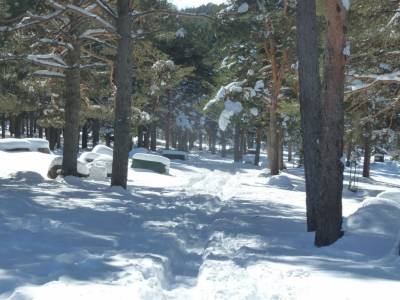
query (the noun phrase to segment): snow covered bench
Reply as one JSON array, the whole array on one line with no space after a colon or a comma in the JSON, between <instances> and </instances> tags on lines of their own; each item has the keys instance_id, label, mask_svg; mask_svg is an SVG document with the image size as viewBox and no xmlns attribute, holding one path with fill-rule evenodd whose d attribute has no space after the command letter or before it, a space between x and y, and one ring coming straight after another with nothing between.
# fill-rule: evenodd
<instances>
[{"instance_id":1,"label":"snow covered bench","mask_svg":"<svg viewBox=\"0 0 400 300\"><path fill-rule=\"evenodd\" d=\"M166 158L174 160L175 159L182 160L186 160L187 158L187 153L182 151L172 150L162 150L161 152L162 156L166 157Z\"/></svg>"},{"instance_id":2,"label":"snow covered bench","mask_svg":"<svg viewBox=\"0 0 400 300\"><path fill-rule=\"evenodd\" d=\"M23 139L11 138L8 138L4 139L0 139L0 150L10 152L16 152L20 151L27 152L33 151L36 152L40 152L48 154L50 153L49 145L48 141L44 139L34 138Z\"/></svg>"},{"instance_id":3,"label":"snow covered bench","mask_svg":"<svg viewBox=\"0 0 400 300\"><path fill-rule=\"evenodd\" d=\"M137 169L144 169L153 171L162 174L169 174L170 162L171 161L167 158L162 156L150 154L142 153L136 153L132 158L132 168Z\"/></svg>"}]
</instances>

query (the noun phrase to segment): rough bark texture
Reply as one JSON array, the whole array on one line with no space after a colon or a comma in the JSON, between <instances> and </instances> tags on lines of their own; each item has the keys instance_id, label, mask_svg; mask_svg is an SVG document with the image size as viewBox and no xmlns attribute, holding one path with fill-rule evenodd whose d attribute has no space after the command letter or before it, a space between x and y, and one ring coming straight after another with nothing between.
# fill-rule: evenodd
<instances>
[{"instance_id":1,"label":"rough bark texture","mask_svg":"<svg viewBox=\"0 0 400 300\"><path fill-rule=\"evenodd\" d=\"M118 10L117 27L117 31L119 35L117 55L116 71L116 79L117 91L115 107L115 129L112 173L111 186L119 186L126 188L127 184L128 162L130 147L132 138L131 135L131 108L132 86L132 58L133 44L131 36L131 22L129 14L131 7L131 0L118 0L117 4Z\"/></svg>"},{"instance_id":2,"label":"rough bark texture","mask_svg":"<svg viewBox=\"0 0 400 300\"><path fill-rule=\"evenodd\" d=\"M67 52L65 60L69 67L65 72L65 112L64 119L65 117L64 136L63 161L62 172L64 176L77 176L77 160L79 148L79 128L81 104L80 85L80 42L75 38L72 42L73 48ZM75 16L71 16L71 23L74 24L78 22ZM71 36L75 35L72 28Z\"/></svg>"},{"instance_id":3,"label":"rough bark texture","mask_svg":"<svg viewBox=\"0 0 400 300\"><path fill-rule=\"evenodd\" d=\"M344 82L345 78L344 73L346 59L343 50L345 47L345 34L347 30L346 25L347 12L340 0L325 0L325 13L328 24L324 65L324 79L322 91L322 109L321 154L321 165L320 198L317 204L317 227L315 241L316 246L326 246L332 244L344 234L341 229L342 223L342 203L343 171L344 167L341 158L343 154L344 118L343 100L344 98Z\"/></svg>"},{"instance_id":4,"label":"rough bark texture","mask_svg":"<svg viewBox=\"0 0 400 300\"><path fill-rule=\"evenodd\" d=\"M304 156L304 164L306 183L307 231L316 231L315 207L320 195L319 183L320 175L320 159L319 146L321 122L321 109L320 86L318 43L318 35L316 23L316 4L315 0L298 1L297 14L297 49L299 65L300 106Z\"/></svg>"}]
</instances>

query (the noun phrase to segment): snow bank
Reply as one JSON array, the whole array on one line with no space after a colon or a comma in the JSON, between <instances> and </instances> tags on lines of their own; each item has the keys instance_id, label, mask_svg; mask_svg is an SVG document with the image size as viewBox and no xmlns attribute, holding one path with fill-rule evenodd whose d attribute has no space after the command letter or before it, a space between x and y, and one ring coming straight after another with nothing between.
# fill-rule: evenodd
<instances>
[{"instance_id":1,"label":"snow bank","mask_svg":"<svg viewBox=\"0 0 400 300\"><path fill-rule=\"evenodd\" d=\"M39 138L28 138L24 140L28 141L32 146L31 145L31 150L36 151L39 149L49 149L49 143L47 140Z\"/></svg>"},{"instance_id":2,"label":"snow bank","mask_svg":"<svg viewBox=\"0 0 400 300\"><path fill-rule=\"evenodd\" d=\"M113 154L113 149L104 145L98 145L93 148L92 152L95 153L111 156L112 158Z\"/></svg>"},{"instance_id":3,"label":"snow bank","mask_svg":"<svg viewBox=\"0 0 400 300\"><path fill-rule=\"evenodd\" d=\"M288 176L281 174L283 175L272 176L267 179L267 185L273 186L276 187L283 189L292 190L294 189L294 185L293 185L291 180Z\"/></svg>"},{"instance_id":4,"label":"snow bank","mask_svg":"<svg viewBox=\"0 0 400 300\"><path fill-rule=\"evenodd\" d=\"M400 193L397 189L392 191L388 191L381 193L375 198L369 198L363 202L361 207L352 215L346 220L346 229L354 233L371 233L388 236L395 238L400 230Z\"/></svg>"},{"instance_id":5,"label":"snow bank","mask_svg":"<svg viewBox=\"0 0 400 300\"><path fill-rule=\"evenodd\" d=\"M32 144L26 140L22 139L11 138L8 138L4 139L0 139L0 150L5 151L9 151L21 149L27 149L29 152L30 148L31 150Z\"/></svg>"}]
</instances>

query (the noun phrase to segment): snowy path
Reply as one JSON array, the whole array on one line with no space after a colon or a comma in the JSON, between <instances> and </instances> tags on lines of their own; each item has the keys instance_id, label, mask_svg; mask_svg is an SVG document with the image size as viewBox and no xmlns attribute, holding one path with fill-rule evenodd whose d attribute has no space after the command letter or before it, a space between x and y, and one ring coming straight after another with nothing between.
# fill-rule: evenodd
<instances>
[{"instance_id":1,"label":"snowy path","mask_svg":"<svg viewBox=\"0 0 400 300\"><path fill-rule=\"evenodd\" d=\"M400 288L399 261L387 256L394 242L384 235L376 236L376 243L371 245L370 235L348 234L334 246L322 249L313 248L313 235L305 232L304 199L304 184L300 170L292 169L273 184L267 185L268 180L262 171L251 166L237 166L213 156L193 156L189 162L173 163L170 176L130 171L130 191L109 188L107 183L91 182L73 178L56 181L45 180L36 173L27 173L22 158L18 157L22 164L11 172L23 170L10 180L3 172L0 178L0 299L20 300L27 299L252 299L322 299L397 299ZM375 196L387 187L361 182L363 192L358 194L345 193L345 214L350 215L360 206L360 202L367 196ZM43 166L38 164L38 172L42 173Z\"/></svg>"}]
</instances>

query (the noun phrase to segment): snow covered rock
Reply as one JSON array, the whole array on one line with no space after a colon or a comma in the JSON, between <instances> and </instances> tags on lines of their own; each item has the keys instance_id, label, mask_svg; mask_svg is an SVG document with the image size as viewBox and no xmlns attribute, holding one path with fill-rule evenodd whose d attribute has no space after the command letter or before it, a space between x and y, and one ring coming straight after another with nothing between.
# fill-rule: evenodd
<instances>
[{"instance_id":1,"label":"snow covered rock","mask_svg":"<svg viewBox=\"0 0 400 300\"><path fill-rule=\"evenodd\" d=\"M170 160L167 158L162 156L150 154L140 153L136 153L132 158L132 168L137 169L142 169L149 170L162 174L169 174L170 164Z\"/></svg>"},{"instance_id":2,"label":"snow covered rock","mask_svg":"<svg viewBox=\"0 0 400 300\"><path fill-rule=\"evenodd\" d=\"M248 12L249 8L249 6L247 2L245 2L241 4L238 9L238 13L242 13L240 14Z\"/></svg>"},{"instance_id":3,"label":"snow covered rock","mask_svg":"<svg viewBox=\"0 0 400 300\"><path fill-rule=\"evenodd\" d=\"M291 180L288 176L281 174L283 175L272 176L267 179L267 185L289 190L293 190L294 189L294 185L293 185Z\"/></svg>"},{"instance_id":4,"label":"snow covered rock","mask_svg":"<svg viewBox=\"0 0 400 300\"><path fill-rule=\"evenodd\" d=\"M113 149L104 145L98 145L93 148L92 152L95 153L111 156L112 158L113 154Z\"/></svg>"}]
</instances>

